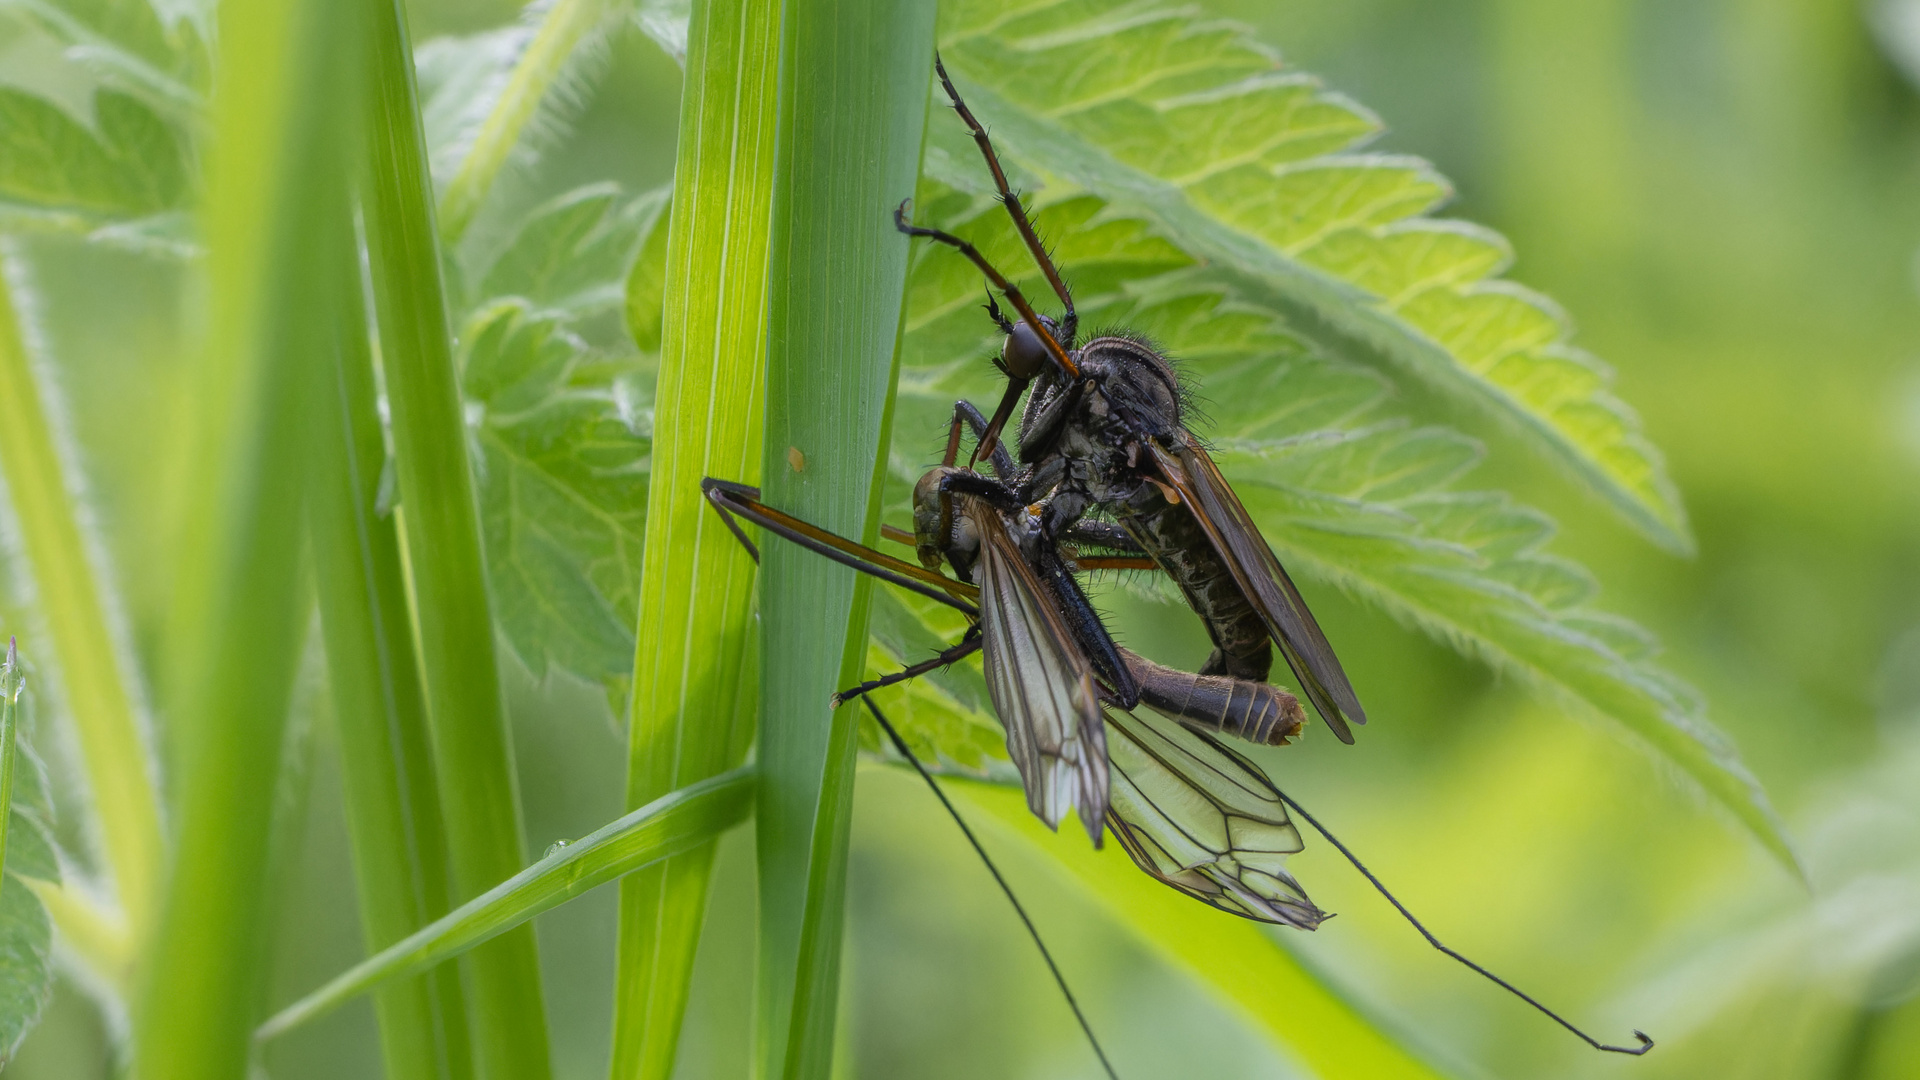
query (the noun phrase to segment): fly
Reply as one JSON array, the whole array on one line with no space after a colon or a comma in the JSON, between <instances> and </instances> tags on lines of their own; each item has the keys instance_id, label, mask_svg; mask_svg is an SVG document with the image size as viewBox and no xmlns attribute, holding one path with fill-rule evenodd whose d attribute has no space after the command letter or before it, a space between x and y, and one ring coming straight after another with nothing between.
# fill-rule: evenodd
<instances>
[{"instance_id":1,"label":"fly","mask_svg":"<svg viewBox=\"0 0 1920 1080\"><path fill-rule=\"evenodd\" d=\"M1045 504L1005 512L959 490L955 477L987 478L953 467L960 435L957 418L946 461L917 486L915 533L886 528L888 539L913 544L926 562L968 568L966 582L850 541L761 503L757 488L708 478L702 487L725 523L757 559L757 549L741 528L738 517L840 563L960 611L972 624L960 641L916 665L835 694L834 704L860 697L900 754L921 774L974 845L1025 923L1110 1076L1113 1070L1065 981L1015 895L931 776L869 696L871 691L945 667L977 651L984 652L989 692L1034 813L1053 827L1075 808L1096 846L1108 830L1142 871L1197 900L1248 919L1313 930L1328 916L1313 904L1283 863L1305 846L1289 809L1327 839L1431 945L1529 1004L1598 1050L1639 1055L1654 1042L1637 1030L1638 1046L1604 1045L1525 993L1440 941L1335 836L1269 780L1259 766L1208 734L1228 727L1211 707L1192 707L1192 694L1162 710L1154 701L1155 688L1183 679L1248 695L1294 713L1285 734L1299 732L1299 703L1279 688L1223 677L1172 672L1112 644L1097 616L1081 620L1076 609L1085 603L1072 571L1105 567L1145 568L1137 556L1092 557L1071 566L1040 530ZM1146 714L1130 710L1100 668L1129 675ZM1079 639L1098 635L1113 649L1114 659L1097 664Z\"/></svg>"},{"instance_id":2,"label":"fly","mask_svg":"<svg viewBox=\"0 0 1920 1080\"><path fill-rule=\"evenodd\" d=\"M1353 742L1350 725L1365 724L1365 713L1342 666L1291 579L1204 447L1182 421L1183 388L1166 357L1141 337L1111 333L1078 343L1078 317L1068 288L1007 179L983 125L974 117L936 58L941 84L978 145L1014 225L1065 309L1058 321L1038 313L1021 291L971 244L953 234L910 224L903 203L894 213L899 230L953 247L974 263L1015 310L1018 322L1005 316L989 293L988 313L1006 337L996 365L1009 378L1004 396L976 442L975 458L997 452L1001 432L1023 395L1027 396L1018 431L1020 470L1013 477L994 481L967 472L942 481L952 490L988 499L1001 510L1045 501L1044 535L1067 540L1090 512L1110 516L1119 524L1114 546L1149 557L1172 579L1204 623L1215 648L1199 674L1265 684L1277 646L1306 696L1339 740Z\"/></svg>"}]
</instances>

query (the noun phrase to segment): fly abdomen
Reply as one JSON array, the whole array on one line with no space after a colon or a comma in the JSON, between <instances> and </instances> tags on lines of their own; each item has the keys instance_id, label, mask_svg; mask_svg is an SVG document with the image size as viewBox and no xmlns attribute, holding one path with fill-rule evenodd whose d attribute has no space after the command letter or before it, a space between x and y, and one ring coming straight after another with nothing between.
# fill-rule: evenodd
<instances>
[{"instance_id":1,"label":"fly abdomen","mask_svg":"<svg viewBox=\"0 0 1920 1080\"><path fill-rule=\"evenodd\" d=\"M1202 619L1215 648L1200 673L1264 683L1272 667L1272 645L1266 625L1188 508L1167 502L1153 486L1143 484L1137 497L1116 508L1116 518L1129 534L1169 575Z\"/></svg>"},{"instance_id":2,"label":"fly abdomen","mask_svg":"<svg viewBox=\"0 0 1920 1080\"><path fill-rule=\"evenodd\" d=\"M1199 675L1173 670L1122 650L1122 655L1139 688L1141 701L1163 714L1199 730L1236 737L1262 745L1283 745L1300 733L1306 717L1295 695L1269 684L1214 675Z\"/></svg>"}]
</instances>

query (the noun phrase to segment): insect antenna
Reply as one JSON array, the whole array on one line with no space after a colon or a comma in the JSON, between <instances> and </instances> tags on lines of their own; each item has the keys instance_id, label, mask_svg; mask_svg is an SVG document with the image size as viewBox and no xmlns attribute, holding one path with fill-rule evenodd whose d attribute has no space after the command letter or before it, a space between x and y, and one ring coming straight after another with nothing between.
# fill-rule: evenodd
<instances>
[{"instance_id":1,"label":"insect antenna","mask_svg":"<svg viewBox=\"0 0 1920 1080\"><path fill-rule=\"evenodd\" d=\"M1109 1080L1117 1080L1117 1074L1062 973L1026 910L981 843L931 774L907 745L871 698L862 697L863 701L894 747L913 767L932 791L981 859L1020 918L1066 1000Z\"/></svg>"},{"instance_id":2,"label":"insect antenna","mask_svg":"<svg viewBox=\"0 0 1920 1080\"><path fill-rule=\"evenodd\" d=\"M992 174L1001 199L1017 230L1064 307L1062 323L1067 340L1073 340L1077 317L1070 292L1045 246L1037 235L1018 193L1012 190L986 129L966 105L936 52L935 69L953 107L968 127Z\"/></svg>"},{"instance_id":3,"label":"insect antenna","mask_svg":"<svg viewBox=\"0 0 1920 1080\"><path fill-rule=\"evenodd\" d=\"M1654 1040L1636 1028L1633 1032L1640 1045L1631 1047L1601 1043L1529 995L1477 963L1444 944L1417 919L1346 846L1292 797L1279 791L1280 798L1345 857L1435 949L1464 965L1525 1002L1597 1050L1639 1056L1654 1048Z\"/></svg>"}]
</instances>

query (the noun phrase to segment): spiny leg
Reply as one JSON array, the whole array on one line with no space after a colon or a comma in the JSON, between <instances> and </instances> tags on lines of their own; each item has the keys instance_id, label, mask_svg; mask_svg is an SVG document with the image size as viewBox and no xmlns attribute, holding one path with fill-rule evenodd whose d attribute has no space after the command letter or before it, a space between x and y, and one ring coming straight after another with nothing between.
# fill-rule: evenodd
<instances>
[{"instance_id":1,"label":"spiny leg","mask_svg":"<svg viewBox=\"0 0 1920 1080\"><path fill-rule=\"evenodd\" d=\"M907 219L906 210L910 200L903 200L896 208L894 216L897 230L909 236L925 237L954 248L976 265L993 286L1001 292L1029 326L1034 329L1049 354L1067 375L1077 377L1079 372L1077 366L1046 326L1023 292L989 262L975 246L960 237L939 229L914 225Z\"/></svg>"},{"instance_id":2,"label":"spiny leg","mask_svg":"<svg viewBox=\"0 0 1920 1080\"><path fill-rule=\"evenodd\" d=\"M953 107L968 127L990 170L1001 198L1017 230L1064 307L1062 324L1065 339L1074 340L1077 316L1071 295L1050 255L1036 233L1019 195L1012 190L986 129L966 105L944 67L942 60L936 55L936 71Z\"/></svg>"},{"instance_id":3,"label":"spiny leg","mask_svg":"<svg viewBox=\"0 0 1920 1080\"><path fill-rule=\"evenodd\" d=\"M848 701L864 696L870 692L903 682L934 670L948 666L980 649L982 644L976 628L969 631L967 637L957 644L944 650L928 660L910 666L902 670L839 692L832 696L830 703L835 708Z\"/></svg>"},{"instance_id":4,"label":"spiny leg","mask_svg":"<svg viewBox=\"0 0 1920 1080\"><path fill-rule=\"evenodd\" d=\"M891 723L870 699L862 699L897 752L909 762L933 792L987 867L1004 894L1012 905L1042 956L1110 1080L1117 1080L1117 1075L1076 998L1026 910L981 843L931 774L911 750Z\"/></svg>"}]
</instances>

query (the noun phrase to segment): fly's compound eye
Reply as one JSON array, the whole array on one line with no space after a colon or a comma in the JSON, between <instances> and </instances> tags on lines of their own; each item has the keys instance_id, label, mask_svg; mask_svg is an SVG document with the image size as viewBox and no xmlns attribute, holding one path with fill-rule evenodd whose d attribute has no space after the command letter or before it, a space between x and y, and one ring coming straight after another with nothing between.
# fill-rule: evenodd
<instances>
[{"instance_id":1,"label":"fly's compound eye","mask_svg":"<svg viewBox=\"0 0 1920 1080\"><path fill-rule=\"evenodd\" d=\"M1003 343L1002 360L1008 374L1016 379L1031 380L1038 377L1045 369L1050 360L1050 354L1040 334L1027 323L1023 321L1016 324Z\"/></svg>"}]
</instances>

